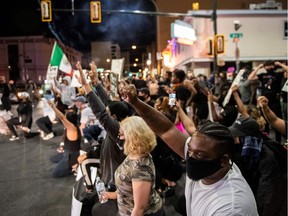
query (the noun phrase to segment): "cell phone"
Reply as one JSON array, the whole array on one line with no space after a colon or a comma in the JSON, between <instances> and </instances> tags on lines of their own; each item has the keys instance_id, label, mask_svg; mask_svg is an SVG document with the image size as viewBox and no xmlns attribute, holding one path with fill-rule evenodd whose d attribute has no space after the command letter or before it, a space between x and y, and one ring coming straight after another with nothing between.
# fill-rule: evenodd
<instances>
[{"instance_id":1,"label":"cell phone","mask_svg":"<svg viewBox=\"0 0 288 216\"><path fill-rule=\"evenodd\" d=\"M169 102L168 103L170 106L171 107L175 106L176 100L176 94L175 93L171 93L170 95L169 93Z\"/></svg>"}]
</instances>

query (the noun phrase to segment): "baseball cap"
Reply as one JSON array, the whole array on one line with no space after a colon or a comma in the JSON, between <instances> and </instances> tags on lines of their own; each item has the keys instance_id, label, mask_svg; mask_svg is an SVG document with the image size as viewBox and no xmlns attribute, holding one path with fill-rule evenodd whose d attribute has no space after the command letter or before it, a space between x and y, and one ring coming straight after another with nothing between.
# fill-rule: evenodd
<instances>
[{"instance_id":1,"label":"baseball cap","mask_svg":"<svg viewBox=\"0 0 288 216\"><path fill-rule=\"evenodd\" d=\"M229 129L231 132L233 136L240 136L238 137L245 136L250 136L259 137L261 134L260 127L256 120L255 120L251 117L239 117L233 124L233 125L229 127Z\"/></svg>"},{"instance_id":2,"label":"baseball cap","mask_svg":"<svg viewBox=\"0 0 288 216\"><path fill-rule=\"evenodd\" d=\"M83 96L79 96L77 97L71 101L75 102L79 102L86 103L86 98Z\"/></svg>"},{"instance_id":3,"label":"baseball cap","mask_svg":"<svg viewBox=\"0 0 288 216\"><path fill-rule=\"evenodd\" d=\"M137 91L140 92L141 92L150 96L150 92L148 88L146 87L142 87L144 88L141 88Z\"/></svg>"}]
</instances>

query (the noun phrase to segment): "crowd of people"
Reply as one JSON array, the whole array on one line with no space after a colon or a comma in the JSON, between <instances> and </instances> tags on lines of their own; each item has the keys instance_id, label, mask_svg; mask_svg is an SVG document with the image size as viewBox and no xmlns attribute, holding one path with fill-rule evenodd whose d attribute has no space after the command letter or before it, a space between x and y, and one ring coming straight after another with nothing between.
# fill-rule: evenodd
<instances>
[{"instance_id":1,"label":"crowd of people","mask_svg":"<svg viewBox=\"0 0 288 216\"><path fill-rule=\"evenodd\" d=\"M238 73L238 81L227 79L226 72L212 73L209 78L202 74L196 76L179 69L165 72L164 77L133 77L121 78L118 83L118 90L115 98L111 98L109 82L97 72L97 66L91 61L87 79L80 62L75 65L80 74L77 78L81 86L81 90L71 86L71 77L65 75L60 83L56 77L53 84L47 86L43 95L43 116L36 120L39 131L31 132L33 120L32 116L33 108L32 100L40 100L38 95L31 96L35 88L31 81L27 82L26 91L17 92L12 82L6 82L4 77L0 77L1 111L9 112L11 108L9 97L10 92L14 92L19 101L17 116L12 116L1 123L6 126L11 142L19 139L18 130L22 131L25 139L40 135L45 142L54 138L53 125L56 120L65 128L56 154L51 156L51 162L57 163L51 174L55 178L64 177L80 171L85 176L86 194L95 193L96 189L90 171L90 166L97 167L97 174L105 184L107 190L103 195L109 201L101 205L96 198L90 210L91 215L104 215L103 208L109 208L109 215L134 215L159 216L165 215L164 203L166 197L172 195L180 178L185 175L185 192L175 200L175 210L182 215L287 215L287 84L288 66L280 62L267 61L253 69L244 66Z\"/></svg>"}]
</instances>

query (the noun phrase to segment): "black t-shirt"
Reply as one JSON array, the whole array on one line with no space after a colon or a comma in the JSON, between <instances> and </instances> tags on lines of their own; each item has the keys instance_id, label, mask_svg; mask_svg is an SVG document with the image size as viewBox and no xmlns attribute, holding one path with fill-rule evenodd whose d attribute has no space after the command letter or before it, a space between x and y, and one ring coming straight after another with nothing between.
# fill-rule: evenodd
<instances>
[{"instance_id":1,"label":"black t-shirt","mask_svg":"<svg viewBox=\"0 0 288 216\"><path fill-rule=\"evenodd\" d=\"M278 97L277 99L277 94L280 93L281 89L281 82L283 77L283 73L277 73L274 72L270 73L265 73L257 75L261 83L261 94L264 96L272 103L278 100L280 99Z\"/></svg>"},{"instance_id":2,"label":"black t-shirt","mask_svg":"<svg viewBox=\"0 0 288 216\"><path fill-rule=\"evenodd\" d=\"M209 111L208 107L208 103L207 96L203 94L201 90L199 89L197 89L197 94L193 96L192 101L193 102L195 103L196 109L196 115L200 120L205 119L207 119Z\"/></svg>"},{"instance_id":3,"label":"black t-shirt","mask_svg":"<svg viewBox=\"0 0 288 216\"><path fill-rule=\"evenodd\" d=\"M184 101L185 106L187 101L190 98L191 94L191 93L188 89L183 86L179 86L175 88L176 99L179 100Z\"/></svg>"},{"instance_id":4,"label":"black t-shirt","mask_svg":"<svg viewBox=\"0 0 288 216\"><path fill-rule=\"evenodd\" d=\"M218 122L221 124L227 127L230 127L235 121L238 115L238 110L236 106L231 105L227 105L224 109L224 111L219 114L222 115L223 119L220 121Z\"/></svg>"}]
</instances>

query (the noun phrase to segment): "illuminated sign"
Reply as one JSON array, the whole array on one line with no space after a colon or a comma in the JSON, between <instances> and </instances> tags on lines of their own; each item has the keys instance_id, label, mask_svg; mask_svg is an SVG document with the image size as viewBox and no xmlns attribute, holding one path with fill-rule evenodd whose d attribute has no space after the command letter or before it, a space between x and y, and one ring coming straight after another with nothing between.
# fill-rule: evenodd
<instances>
[{"instance_id":1,"label":"illuminated sign","mask_svg":"<svg viewBox=\"0 0 288 216\"><path fill-rule=\"evenodd\" d=\"M195 31L191 25L185 22L178 20L175 21L175 22L171 24L171 37L179 39L180 38L185 40L178 40L179 43L184 42L184 44L189 44L189 45L193 44L193 42L197 39Z\"/></svg>"}]
</instances>

